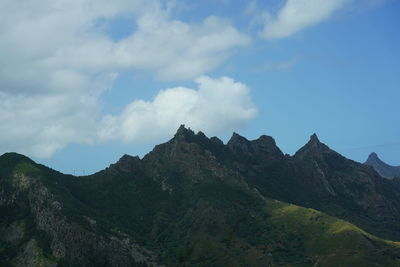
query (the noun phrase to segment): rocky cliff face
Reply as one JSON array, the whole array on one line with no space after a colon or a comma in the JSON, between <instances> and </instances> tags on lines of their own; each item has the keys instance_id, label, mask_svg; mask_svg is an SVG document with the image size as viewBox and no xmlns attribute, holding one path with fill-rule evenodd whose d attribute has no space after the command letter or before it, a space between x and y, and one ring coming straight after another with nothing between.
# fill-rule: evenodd
<instances>
[{"instance_id":1,"label":"rocky cliff face","mask_svg":"<svg viewBox=\"0 0 400 267\"><path fill-rule=\"evenodd\" d=\"M380 159L376 153L372 152L369 156L367 160L364 164L371 166L383 177L385 178L392 179L396 177L400 177L400 166L392 166L388 164L387 164Z\"/></svg>"},{"instance_id":2,"label":"rocky cliff face","mask_svg":"<svg viewBox=\"0 0 400 267\"><path fill-rule=\"evenodd\" d=\"M7 221L13 221L9 226L5 221L1 221L2 229L6 234L3 241L9 246L24 247L23 251L6 255L10 262L20 266L55 265L65 262L72 265L89 266L145 266L149 265L158 266L155 254L136 244L130 236L122 232L102 229L103 225L90 217L92 212L88 209L86 215L71 213L71 209L78 208L82 203L69 203L65 201L70 197L61 195L68 192L61 192L59 188L45 185L45 171L49 171L54 178L60 175L55 172L41 168L29 160L16 154L2 155L2 158L16 163L11 171L2 172L0 179L1 188L0 197L3 201L1 207L2 214L7 216ZM65 177L62 179L77 179L72 177ZM53 185L57 185L57 181L52 181ZM65 207L71 204L76 206Z\"/></svg>"},{"instance_id":3,"label":"rocky cliff face","mask_svg":"<svg viewBox=\"0 0 400 267\"><path fill-rule=\"evenodd\" d=\"M319 141L316 135L292 157L282 153L271 136L262 136L256 140L249 140L235 133L226 145L216 137L208 138L202 132L196 133L182 126L171 140L158 146L142 159L126 155L106 169L93 175L78 177L64 175L40 165L18 154L6 154L0 157L0 265L10 264L27 266L41 264L47 266L161 266L267 266L271 265L308 266L319 264L326 266L354 265L365 266L369 264L396 266L400 259L399 244L383 240L378 237L399 240L400 182L383 179L370 167L348 160ZM351 221L354 225L329 216L324 213ZM379 236L368 234L356 226Z\"/></svg>"}]
</instances>

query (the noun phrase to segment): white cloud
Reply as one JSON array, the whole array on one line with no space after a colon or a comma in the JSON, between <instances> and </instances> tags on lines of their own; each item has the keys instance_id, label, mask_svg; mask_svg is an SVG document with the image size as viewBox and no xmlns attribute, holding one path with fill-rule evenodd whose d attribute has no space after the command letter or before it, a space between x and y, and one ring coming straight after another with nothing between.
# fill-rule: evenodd
<instances>
[{"instance_id":1,"label":"white cloud","mask_svg":"<svg viewBox=\"0 0 400 267\"><path fill-rule=\"evenodd\" d=\"M206 76L203 76L195 80L199 87L196 89L181 87L171 88L160 91L152 101L137 100L128 105L121 114L115 116L109 115L104 118L100 127L99 135L102 140L121 139L130 143L159 140L172 135L181 123L195 130L200 130L210 135L212 135L236 129L244 125L257 114L257 110L250 98L250 89L245 85L227 77L223 77L218 79L213 79Z\"/></svg>"},{"instance_id":2,"label":"white cloud","mask_svg":"<svg viewBox=\"0 0 400 267\"><path fill-rule=\"evenodd\" d=\"M192 24L173 19L171 11L175 1L144 0L82 0L78 1L50 0L35 1L31 0L1 0L0 5L0 129L0 152L17 151L33 156L47 157L71 142L86 143L95 141L94 132L101 113L98 107L101 93L111 86L120 71L144 70L153 73L157 78L168 80L190 80L211 70L223 62L234 48L249 44L250 38L238 32L229 22L216 17L209 17L196 24ZM122 39L114 40L105 32L101 24L111 22L120 16L129 16L135 23L135 30Z\"/></svg>"},{"instance_id":3,"label":"white cloud","mask_svg":"<svg viewBox=\"0 0 400 267\"><path fill-rule=\"evenodd\" d=\"M116 53L121 61L131 61L126 64L155 70L160 78L168 80L175 79L188 79L206 72L214 68L222 62L228 54L227 53L231 48L247 44L249 41L248 37L243 36L226 22L216 17L209 17L204 20L202 24L191 26L179 21L167 21L153 15L142 16L138 21L139 31L119 44L116 49Z\"/></svg>"},{"instance_id":4,"label":"white cloud","mask_svg":"<svg viewBox=\"0 0 400 267\"><path fill-rule=\"evenodd\" d=\"M327 19L336 11L342 7L349 0L287 0L284 6L278 13L276 17L272 19L270 18L266 20L263 31L259 33L263 38L270 39L277 39L289 37L298 32L308 27L310 27Z\"/></svg>"},{"instance_id":5,"label":"white cloud","mask_svg":"<svg viewBox=\"0 0 400 267\"><path fill-rule=\"evenodd\" d=\"M0 152L13 151L41 157L49 157L56 151L71 142L88 143L92 141L92 134L95 129L96 108L94 100L84 96L71 94L39 95L12 95L0 92Z\"/></svg>"},{"instance_id":6,"label":"white cloud","mask_svg":"<svg viewBox=\"0 0 400 267\"><path fill-rule=\"evenodd\" d=\"M118 1L92 0L70 1L55 0L33 1L4 1L0 2L0 59L0 74L1 90L12 90L16 87L20 90L33 90L55 88L45 83L58 71L71 70L78 71L80 75L91 75L110 71L143 69L155 72L161 78L170 80L191 79L213 69L225 59L231 49L249 43L249 38L241 34L227 22L215 17L209 17L199 24L190 24L170 18L168 10L163 9L157 0ZM122 40L114 41L98 28L95 27L97 20L113 20L116 16L127 13L136 18L137 30ZM19 86L22 81L26 82Z\"/></svg>"},{"instance_id":7,"label":"white cloud","mask_svg":"<svg viewBox=\"0 0 400 267\"><path fill-rule=\"evenodd\" d=\"M108 71L118 69L143 69L155 72L158 78L165 80L183 80L190 79L213 69L225 59L231 49L248 43L249 39L240 33L226 22L216 17L209 17L200 24L196 25L191 25L180 21L167 19L164 13L155 12L140 16L137 20L137 31L126 38L116 42L104 36L94 37L76 46L67 46L57 50L51 57L45 59L42 64L47 67L69 67L94 72Z\"/></svg>"}]
</instances>

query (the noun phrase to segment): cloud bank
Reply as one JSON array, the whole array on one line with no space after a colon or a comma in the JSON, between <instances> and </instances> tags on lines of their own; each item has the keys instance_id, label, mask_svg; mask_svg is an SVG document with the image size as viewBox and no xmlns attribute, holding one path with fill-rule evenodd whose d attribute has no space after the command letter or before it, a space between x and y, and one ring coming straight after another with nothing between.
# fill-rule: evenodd
<instances>
[{"instance_id":1,"label":"cloud bank","mask_svg":"<svg viewBox=\"0 0 400 267\"><path fill-rule=\"evenodd\" d=\"M218 79L213 79L207 76L203 76L195 80L199 88L194 89L182 87L171 88L160 91L152 101L136 100L125 107L122 113L115 116L109 115L104 118L100 126L99 138L103 140L121 139L130 143L157 140L171 136L176 130L180 124L184 124L195 130L200 130L211 135L217 134L235 129L242 126L257 115L257 110L250 97L250 89L245 85L227 77L222 77Z\"/></svg>"},{"instance_id":2,"label":"cloud bank","mask_svg":"<svg viewBox=\"0 0 400 267\"><path fill-rule=\"evenodd\" d=\"M106 127L106 120L124 121L123 126L116 123L111 125L116 128L115 133L126 141L132 140L127 135L135 132L130 128L145 129L145 121L135 122L130 119L134 126L128 126L129 119L137 116L142 100L125 108L125 113L115 117L106 115L104 120L99 105L101 93L111 86L121 71L148 71L156 78L164 80L191 80L208 72L223 62L235 48L246 45L250 42L250 38L236 30L229 22L217 17L209 17L197 23L187 23L173 18L173 1L143 0L82 0L78 1L48 0L37 1L31 0L2 0L0 4L0 129L0 152L15 151L38 157L48 157L69 143L92 143L98 140L97 131L101 131L103 140L107 135L100 125ZM165 110L158 104L163 103L162 98L174 96L178 99L190 100L190 95L198 95L191 100L201 101L205 97L195 90L183 89L167 89L158 95L159 101L148 105L160 112L174 112L169 108ZM133 31L119 40L115 40L107 34L106 27L119 17L128 17L132 19ZM206 106L189 102L177 103L176 110L181 111L195 107L199 108ZM197 127L206 116L192 115L193 124ZM166 130L161 122L157 121L159 131ZM208 124L210 130L217 130L219 126ZM228 116L227 120L229 125L235 119ZM167 124L171 118L164 113ZM227 95L236 95L227 89ZM243 118L239 116L237 121L242 122ZM152 117L150 112L146 115Z\"/></svg>"},{"instance_id":3,"label":"cloud bank","mask_svg":"<svg viewBox=\"0 0 400 267\"><path fill-rule=\"evenodd\" d=\"M92 134L95 129L96 107L96 99L92 99L76 94L25 95L16 95L0 92L0 153L14 151L38 157L49 157L55 152L71 142L80 143L89 143L93 142Z\"/></svg>"},{"instance_id":4,"label":"cloud bank","mask_svg":"<svg viewBox=\"0 0 400 267\"><path fill-rule=\"evenodd\" d=\"M266 39L279 39L289 37L299 32L304 29L317 24L327 19L336 11L342 7L349 0L287 0L283 7L274 18L267 17L263 30L260 32L260 36Z\"/></svg>"}]
</instances>

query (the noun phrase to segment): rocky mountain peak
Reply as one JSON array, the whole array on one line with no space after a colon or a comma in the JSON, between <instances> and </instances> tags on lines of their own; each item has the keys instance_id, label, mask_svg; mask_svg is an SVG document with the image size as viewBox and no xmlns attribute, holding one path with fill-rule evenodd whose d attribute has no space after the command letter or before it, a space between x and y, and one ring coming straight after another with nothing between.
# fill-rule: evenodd
<instances>
[{"instance_id":1,"label":"rocky mountain peak","mask_svg":"<svg viewBox=\"0 0 400 267\"><path fill-rule=\"evenodd\" d=\"M327 152L333 152L330 148L321 142L320 141L317 135L315 133L310 136L310 137L309 141L301 148L295 153L295 157L300 158L302 158L306 156L317 156Z\"/></svg>"},{"instance_id":2,"label":"rocky mountain peak","mask_svg":"<svg viewBox=\"0 0 400 267\"><path fill-rule=\"evenodd\" d=\"M249 144L248 146L249 141L244 137L234 132L231 137L227 144L228 148L233 151L248 152L249 152Z\"/></svg>"},{"instance_id":3,"label":"rocky mountain peak","mask_svg":"<svg viewBox=\"0 0 400 267\"><path fill-rule=\"evenodd\" d=\"M313 133L310 137L310 142L313 143L320 143L319 139L316 133Z\"/></svg>"},{"instance_id":4,"label":"rocky mountain peak","mask_svg":"<svg viewBox=\"0 0 400 267\"><path fill-rule=\"evenodd\" d=\"M367 162L369 161L373 161L380 160L378 156L375 152L372 152L368 157Z\"/></svg>"},{"instance_id":5,"label":"rocky mountain peak","mask_svg":"<svg viewBox=\"0 0 400 267\"><path fill-rule=\"evenodd\" d=\"M174 139L182 141L187 139L188 138L192 137L196 134L189 128L186 128L184 124L181 124L174 136Z\"/></svg>"},{"instance_id":6,"label":"rocky mountain peak","mask_svg":"<svg viewBox=\"0 0 400 267\"><path fill-rule=\"evenodd\" d=\"M309 149L326 149L327 147L327 146L320 142L320 141L316 133L315 133L311 135L309 140L307 144L304 146L307 147Z\"/></svg>"},{"instance_id":7,"label":"rocky mountain peak","mask_svg":"<svg viewBox=\"0 0 400 267\"><path fill-rule=\"evenodd\" d=\"M124 154L118 161L117 163L120 164L131 162L135 162L140 161L140 158L137 156L133 156L126 154Z\"/></svg>"},{"instance_id":8,"label":"rocky mountain peak","mask_svg":"<svg viewBox=\"0 0 400 267\"><path fill-rule=\"evenodd\" d=\"M234 144L237 143L241 143L248 142L248 140L244 137L235 132L233 132L231 137L229 141L227 142L230 143Z\"/></svg>"},{"instance_id":9,"label":"rocky mountain peak","mask_svg":"<svg viewBox=\"0 0 400 267\"><path fill-rule=\"evenodd\" d=\"M364 164L371 166L375 169L375 171L379 173L382 177L386 178L391 179L395 177L400 177L400 166L392 166L388 164L381 160L375 152L372 152L368 157L367 161Z\"/></svg>"},{"instance_id":10,"label":"rocky mountain peak","mask_svg":"<svg viewBox=\"0 0 400 267\"><path fill-rule=\"evenodd\" d=\"M267 147L272 146L276 146L276 143L273 137L265 135L261 135L259 138L253 141L252 142L260 146Z\"/></svg>"},{"instance_id":11,"label":"rocky mountain peak","mask_svg":"<svg viewBox=\"0 0 400 267\"><path fill-rule=\"evenodd\" d=\"M131 172L137 170L139 167L140 169L141 162L140 158L137 156L133 156L125 154L116 162L116 163L111 165L112 168L116 168L121 171L126 172Z\"/></svg>"},{"instance_id":12,"label":"rocky mountain peak","mask_svg":"<svg viewBox=\"0 0 400 267\"><path fill-rule=\"evenodd\" d=\"M245 138L234 132L231 138L228 142L227 145L230 150L237 153L241 153L249 155L262 155L262 157L266 156L274 158L278 158L283 157L283 153L281 151L276 145L275 141L272 137L265 135L261 135L258 139L249 141L249 140Z\"/></svg>"},{"instance_id":13,"label":"rocky mountain peak","mask_svg":"<svg viewBox=\"0 0 400 267\"><path fill-rule=\"evenodd\" d=\"M211 141L216 144L220 145L224 145L223 141L218 138L219 137L213 136L215 137L211 137L210 140Z\"/></svg>"},{"instance_id":14,"label":"rocky mountain peak","mask_svg":"<svg viewBox=\"0 0 400 267\"><path fill-rule=\"evenodd\" d=\"M203 147L207 147L212 143L213 143L211 139L210 139L201 131L200 131L196 133L192 130L190 128L186 128L185 125L181 125L177 131L174 137L171 141L173 142L184 143L195 143Z\"/></svg>"},{"instance_id":15,"label":"rocky mountain peak","mask_svg":"<svg viewBox=\"0 0 400 267\"><path fill-rule=\"evenodd\" d=\"M276 158L280 157L279 158L284 156L284 155L277 145L273 137L265 135L261 135L258 139L251 141L252 144L255 151L270 155Z\"/></svg>"}]
</instances>

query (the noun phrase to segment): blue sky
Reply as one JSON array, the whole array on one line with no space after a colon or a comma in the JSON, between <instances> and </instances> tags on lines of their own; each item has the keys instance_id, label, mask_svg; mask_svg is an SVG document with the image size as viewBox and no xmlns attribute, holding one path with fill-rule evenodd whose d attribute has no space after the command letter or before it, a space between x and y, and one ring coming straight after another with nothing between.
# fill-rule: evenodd
<instances>
[{"instance_id":1,"label":"blue sky","mask_svg":"<svg viewBox=\"0 0 400 267\"><path fill-rule=\"evenodd\" d=\"M144 156L154 145L169 140L182 122L195 130L201 130L210 136L216 135L227 142L233 130L252 140L263 134L272 135L285 153L292 154L308 141L309 136L315 132L322 142L351 159L363 162L372 150L389 164L400 165L400 128L398 107L400 98L400 2L392 0L290 0L258 1L219 0L195 1L184 0L166 1L119 0L114 2L85 0L71 2L46 0L39 4L32 0L17 2L6 0L0 4L0 112L0 153L15 151L28 155L37 161L63 172L81 175L101 170L118 159L123 153Z\"/></svg>"}]
</instances>

